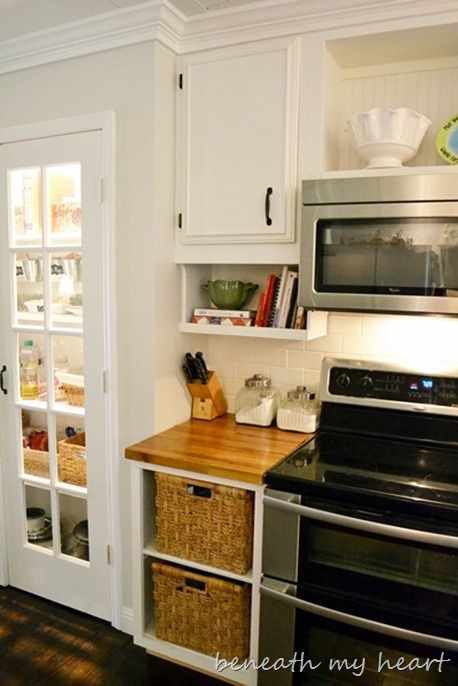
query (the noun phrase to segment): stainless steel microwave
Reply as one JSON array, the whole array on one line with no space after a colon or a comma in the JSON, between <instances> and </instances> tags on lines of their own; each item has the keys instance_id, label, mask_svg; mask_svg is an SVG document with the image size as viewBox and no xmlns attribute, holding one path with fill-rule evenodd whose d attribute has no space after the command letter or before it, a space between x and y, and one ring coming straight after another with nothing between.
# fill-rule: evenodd
<instances>
[{"instance_id":1,"label":"stainless steel microwave","mask_svg":"<svg viewBox=\"0 0 458 686\"><path fill-rule=\"evenodd\" d=\"M303 181L299 302L309 309L419 313L458 314L458 176L454 174L410 174L406 174Z\"/></svg>"}]
</instances>

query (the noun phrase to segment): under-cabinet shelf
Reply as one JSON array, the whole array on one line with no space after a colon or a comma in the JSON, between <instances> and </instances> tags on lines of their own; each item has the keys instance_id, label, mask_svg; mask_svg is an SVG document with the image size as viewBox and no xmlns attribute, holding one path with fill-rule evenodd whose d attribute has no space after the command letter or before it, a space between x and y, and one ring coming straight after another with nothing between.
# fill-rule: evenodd
<instances>
[{"instance_id":1,"label":"under-cabinet shelf","mask_svg":"<svg viewBox=\"0 0 458 686\"><path fill-rule=\"evenodd\" d=\"M221 279L228 279L254 282L259 286L253 298L245 305L246 309L256 310L259 294L264 288L267 277L270 273L281 273L282 265L274 264L255 265L223 264L188 264L181 265L182 277L182 307L181 322L179 326L179 332L205 335L234 336L248 338L279 339L301 341L309 340L326 335L328 313L323 311L307 311L306 329L292 329L273 327L251 327L190 323L194 308L198 307L205 308L211 307L209 296L203 286L208 280Z\"/></svg>"},{"instance_id":2,"label":"under-cabinet shelf","mask_svg":"<svg viewBox=\"0 0 458 686\"><path fill-rule=\"evenodd\" d=\"M254 338L284 339L289 340L309 340L326 335L328 313L319 311L311 311L307 313L307 329L291 329L272 327L254 327L232 326L219 325L186 323L179 324L181 333L189 333L205 335L217 335L236 336Z\"/></svg>"}]
</instances>

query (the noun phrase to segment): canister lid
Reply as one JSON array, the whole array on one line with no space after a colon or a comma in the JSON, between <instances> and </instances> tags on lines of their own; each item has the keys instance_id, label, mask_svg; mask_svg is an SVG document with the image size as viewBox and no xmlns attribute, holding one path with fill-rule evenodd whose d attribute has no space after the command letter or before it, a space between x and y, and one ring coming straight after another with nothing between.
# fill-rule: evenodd
<instances>
[{"instance_id":1,"label":"canister lid","mask_svg":"<svg viewBox=\"0 0 458 686\"><path fill-rule=\"evenodd\" d=\"M271 379L263 376L263 375L258 373L245 380L245 386L250 387L260 388L265 387L269 387L271 384Z\"/></svg>"},{"instance_id":2,"label":"canister lid","mask_svg":"<svg viewBox=\"0 0 458 686\"><path fill-rule=\"evenodd\" d=\"M296 388L297 397L302 400L311 400L315 398L315 394L308 391L304 385L298 385Z\"/></svg>"}]
</instances>

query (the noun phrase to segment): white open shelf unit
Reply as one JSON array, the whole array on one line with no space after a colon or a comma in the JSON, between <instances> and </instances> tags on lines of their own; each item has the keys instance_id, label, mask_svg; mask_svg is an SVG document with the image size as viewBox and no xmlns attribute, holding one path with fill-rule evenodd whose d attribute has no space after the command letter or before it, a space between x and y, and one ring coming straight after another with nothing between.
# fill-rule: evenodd
<instances>
[{"instance_id":1,"label":"white open shelf unit","mask_svg":"<svg viewBox=\"0 0 458 686\"><path fill-rule=\"evenodd\" d=\"M302 106L307 115L307 126L303 128L301 157L304 177L384 175L402 173L447 173L452 170L436 150L436 137L443 125L457 113L456 88L458 77L458 42L456 38L456 25L443 23L438 25L390 30L385 26L360 27L355 35L355 29L338 29L315 36L304 42L304 78L308 85L303 94ZM410 108L428 117L432 123L423 140L415 157L399 169L365 170L365 164L353 149L346 127L346 122L351 115L367 111L375 107ZM317 93L317 97L310 100L309 92Z\"/></svg>"},{"instance_id":2,"label":"white open shelf unit","mask_svg":"<svg viewBox=\"0 0 458 686\"><path fill-rule=\"evenodd\" d=\"M261 574L262 524L262 500L263 486L233 481L216 477L143 463L132 462L132 499L140 505L133 523L134 531L134 552L140 564L134 564L134 602L139 605L134 611L134 640L151 653L217 677L226 678L236 683L252 686L256 685L256 673L253 669L233 671L227 669L219 675L216 669L214 657L158 639L155 634L153 583L151 565L153 561L165 561L185 567L197 572L205 572L222 578L244 582L251 586L251 609L249 658L256 658L258 650L259 605L259 587ZM239 574L158 552L155 547L155 504L156 486L154 476L154 472L163 472L186 478L225 485L253 491L255 501L252 569L245 575Z\"/></svg>"},{"instance_id":3,"label":"white open shelf unit","mask_svg":"<svg viewBox=\"0 0 458 686\"><path fill-rule=\"evenodd\" d=\"M187 264L181 265L182 275L182 313L180 327L180 331L184 333L191 333L259 338L271 338L293 340L309 340L326 334L328 313L316 311L307 313L307 328L302 330L271 327L252 327L213 325L205 325L190 323L194 308L199 307L208 308L212 306L208 293L202 286L209 280L226 279L249 281L260 284L252 299L245 305L245 309L256 310L260 291L264 289L267 276L271 273L281 273L282 265L277 264L263 265L233 265Z\"/></svg>"}]
</instances>

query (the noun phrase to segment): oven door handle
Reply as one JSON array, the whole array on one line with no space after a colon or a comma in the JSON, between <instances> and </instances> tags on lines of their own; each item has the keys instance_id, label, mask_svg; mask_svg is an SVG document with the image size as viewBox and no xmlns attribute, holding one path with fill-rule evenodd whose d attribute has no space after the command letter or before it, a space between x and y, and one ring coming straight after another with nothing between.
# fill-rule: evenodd
<instances>
[{"instance_id":1,"label":"oven door handle","mask_svg":"<svg viewBox=\"0 0 458 686\"><path fill-rule=\"evenodd\" d=\"M300 610L331 620L366 630L373 631L405 640L445 649L458 650L458 641L437 636L425 634L357 616L313 603L296 597L296 586L264 577L260 589L260 593Z\"/></svg>"},{"instance_id":2,"label":"oven door handle","mask_svg":"<svg viewBox=\"0 0 458 686\"><path fill-rule=\"evenodd\" d=\"M265 507L272 507L325 523L374 534L402 539L422 544L435 545L452 548L458 548L458 536L442 534L407 528L359 518L301 505L264 495L263 502Z\"/></svg>"}]
</instances>

